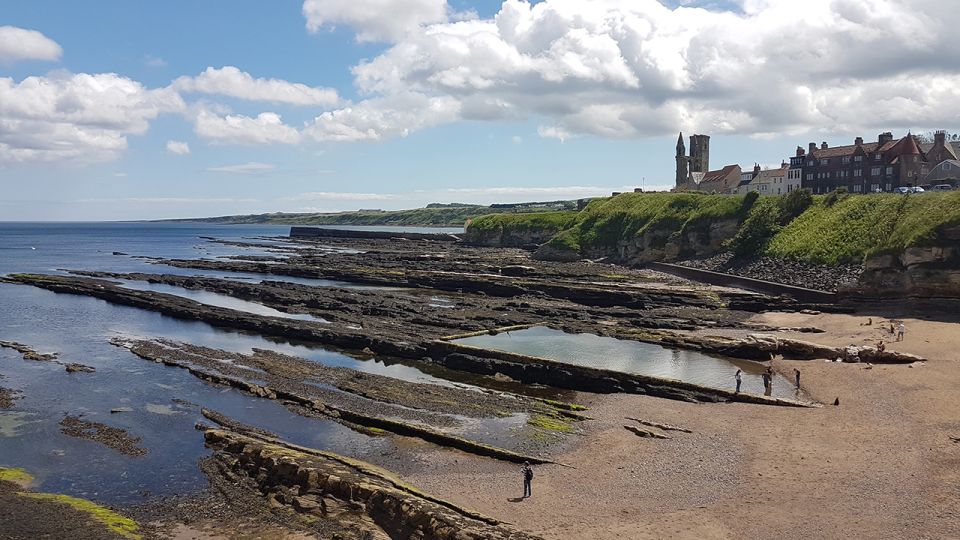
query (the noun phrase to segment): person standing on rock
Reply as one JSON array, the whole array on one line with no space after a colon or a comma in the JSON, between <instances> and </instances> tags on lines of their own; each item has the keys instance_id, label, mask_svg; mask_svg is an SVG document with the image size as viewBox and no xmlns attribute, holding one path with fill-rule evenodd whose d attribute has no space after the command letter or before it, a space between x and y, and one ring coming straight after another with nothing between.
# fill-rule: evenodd
<instances>
[{"instance_id":1,"label":"person standing on rock","mask_svg":"<svg viewBox=\"0 0 960 540\"><path fill-rule=\"evenodd\" d=\"M897 339L896 339L898 342L903 341L905 332L905 326L902 320L898 325L897 330Z\"/></svg>"},{"instance_id":2,"label":"person standing on rock","mask_svg":"<svg viewBox=\"0 0 960 540\"><path fill-rule=\"evenodd\" d=\"M801 389L800 388L800 370L796 368L794 369L795 377L795 385L797 390Z\"/></svg>"},{"instance_id":3,"label":"person standing on rock","mask_svg":"<svg viewBox=\"0 0 960 540\"><path fill-rule=\"evenodd\" d=\"M736 388L735 393L739 393L741 388L742 380L742 370L738 369L735 374L735 376Z\"/></svg>"},{"instance_id":4,"label":"person standing on rock","mask_svg":"<svg viewBox=\"0 0 960 540\"><path fill-rule=\"evenodd\" d=\"M523 498L526 498L532 496L532 480L534 475L533 470L528 460L523 463L522 471L524 491Z\"/></svg>"},{"instance_id":5,"label":"person standing on rock","mask_svg":"<svg viewBox=\"0 0 960 540\"><path fill-rule=\"evenodd\" d=\"M764 387L764 395L768 396L771 394L772 378L772 370L768 367L762 374L762 379Z\"/></svg>"}]
</instances>

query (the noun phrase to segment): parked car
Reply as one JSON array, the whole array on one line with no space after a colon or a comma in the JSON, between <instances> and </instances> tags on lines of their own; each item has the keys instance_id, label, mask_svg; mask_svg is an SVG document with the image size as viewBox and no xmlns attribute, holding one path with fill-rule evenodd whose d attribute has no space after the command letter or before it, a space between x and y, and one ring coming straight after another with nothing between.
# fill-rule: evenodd
<instances>
[{"instance_id":1,"label":"parked car","mask_svg":"<svg viewBox=\"0 0 960 540\"><path fill-rule=\"evenodd\" d=\"M912 192L912 188L908 187L897 187L894 192L900 194L907 194Z\"/></svg>"},{"instance_id":2,"label":"parked car","mask_svg":"<svg viewBox=\"0 0 960 540\"><path fill-rule=\"evenodd\" d=\"M953 186L949 184L939 184L941 185L936 185L931 188L930 191L950 191L955 190Z\"/></svg>"},{"instance_id":3,"label":"parked car","mask_svg":"<svg viewBox=\"0 0 960 540\"><path fill-rule=\"evenodd\" d=\"M911 189L913 193L923 193L925 192L924 188L917 186L912 188Z\"/></svg>"}]
</instances>

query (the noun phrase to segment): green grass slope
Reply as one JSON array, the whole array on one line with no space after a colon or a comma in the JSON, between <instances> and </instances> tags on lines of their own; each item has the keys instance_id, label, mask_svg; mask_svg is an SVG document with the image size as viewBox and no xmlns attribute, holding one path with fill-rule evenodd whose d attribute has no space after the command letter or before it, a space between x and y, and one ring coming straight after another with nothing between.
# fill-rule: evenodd
<instances>
[{"instance_id":1,"label":"green grass slope","mask_svg":"<svg viewBox=\"0 0 960 540\"><path fill-rule=\"evenodd\" d=\"M750 256L758 254L824 264L859 262L874 254L900 252L909 247L935 244L942 240L939 233L945 228L960 225L960 192L909 194L833 195L812 197L804 192L791 195L765 197L717 195L694 193L628 193L593 201L581 212L558 212L539 215L487 216L473 220L467 230L468 240L472 229L477 233L495 229L525 231L541 228L561 230L547 245L554 250L591 256L613 253L618 243L651 232L657 232L669 242L687 232L706 231L714 221L736 219L739 223L738 233L726 242L726 247L739 255Z\"/></svg>"},{"instance_id":2,"label":"green grass slope","mask_svg":"<svg viewBox=\"0 0 960 540\"><path fill-rule=\"evenodd\" d=\"M695 193L625 193L613 197L594 200L578 214L573 226L561 233L550 242L551 247L562 250L574 250L584 253L598 253L613 250L621 240L627 240L655 229L680 234L690 229L706 227L713 221L722 219L739 218L748 210L753 200L747 200L742 196L718 196Z\"/></svg>"},{"instance_id":3,"label":"green grass slope","mask_svg":"<svg viewBox=\"0 0 960 540\"><path fill-rule=\"evenodd\" d=\"M883 253L898 253L909 247L935 244L940 240L939 231L943 228L960 225L960 192L907 194L845 195L831 205L824 197L817 197L815 202L809 209L780 230L773 236L766 248L766 253L773 256L829 264L863 261L865 257Z\"/></svg>"}]
</instances>

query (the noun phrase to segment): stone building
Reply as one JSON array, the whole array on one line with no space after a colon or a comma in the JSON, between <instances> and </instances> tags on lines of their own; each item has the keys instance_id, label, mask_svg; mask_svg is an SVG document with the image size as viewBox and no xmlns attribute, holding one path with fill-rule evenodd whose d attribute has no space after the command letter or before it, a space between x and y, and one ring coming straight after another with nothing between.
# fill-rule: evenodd
<instances>
[{"instance_id":1,"label":"stone building","mask_svg":"<svg viewBox=\"0 0 960 540\"><path fill-rule=\"evenodd\" d=\"M731 192L737 194L745 194L753 191L757 192L761 195L776 195L788 193L786 178L789 168L786 163L782 163L780 167L776 169L767 169L761 170L760 165L755 164L753 171L749 174L749 178L742 178L739 185Z\"/></svg>"},{"instance_id":2,"label":"stone building","mask_svg":"<svg viewBox=\"0 0 960 540\"><path fill-rule=\"evenodd\" d=\"M675 190L690 190L720 193L729 193L734 190L739 182L741 171L739 165L730 165L718 170L711 171L709 167L709 154L710 136L698 134L690 136L690 154L686 156L686 149L682 132L678 138L676 149L676 167Z\"/></svg>"},{"instance_id":3,"label":"stone building","mask_svg":"<svg viewBox=\"0 0 960 540\"><path fill-rule=\"evenodd\" d=\"M875 142L866 142L858 136L852 145L829 147L825 141L819 147L811 142L807 151L799 147L791 161L790 169L801 169L801 185L815 193L828 193L842 186L852 193L864 193L882 191L890 192L899 187L919 185L930 167L915 137L909 134L895 141L891 132L886 132L879 135Z\"/></svg>"},{"instance_id":4,"label":"stone building","mask_svg":"<svg viewBox=\"0 0 960 540\"><path fill-rule=\"evenodd\" d=\"M932 186L946 184L954 186L960 185L960 160L948 159L941 162L932 169L924 178L923 184Z\"/></svg>"}]
</instances>

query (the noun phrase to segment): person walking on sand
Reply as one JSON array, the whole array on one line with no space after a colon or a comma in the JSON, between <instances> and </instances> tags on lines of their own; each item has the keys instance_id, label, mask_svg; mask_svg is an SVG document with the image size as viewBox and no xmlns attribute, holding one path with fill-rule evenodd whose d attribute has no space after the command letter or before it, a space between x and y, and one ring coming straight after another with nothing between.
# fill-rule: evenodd
<instances>
[{"instance_id":1,"label":"person walking on sand","mask_svg":"<svg viewBox=\"0 0 960 540\"><path fill-rule=\"evenodd\" d=\"M795 385L797 390L801 389L800 388L800 370L796 368L794 369L795 377Z\"/></svg>"},{"instance_id":2,"label":"person walking on sand","mask_svg":"<svg viewBox=\"0 0 960 540\"><path fill-rule=\"evenodd\" d=\"M905 326L903 322L902 321L898 324L897 329L897 337L896 341L899 341L897 342L903 341L905 332Z\"/></svg>"},{"instance_id":3,"label":"person walking on sand","mask_svg":"<svg viewBox=\"0 0 960 540\"><path fill-rule=\"evenodd\" d=\"M739 393L741 388L742 380L742 370L738 369L735 374L735 376L736 388L735 393Z\"/></svg>"}]
</instances>

